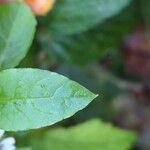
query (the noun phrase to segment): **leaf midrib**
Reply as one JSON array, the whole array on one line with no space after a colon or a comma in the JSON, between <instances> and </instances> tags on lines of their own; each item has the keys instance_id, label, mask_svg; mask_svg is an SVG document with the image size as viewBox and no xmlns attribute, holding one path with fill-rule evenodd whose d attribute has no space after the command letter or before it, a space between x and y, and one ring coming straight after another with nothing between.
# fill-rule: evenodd
<instances>
[{"instance_id":1,"label":"leaf midrib","mask_svg":"<svg viewBox=\"0 0 150 150\"><path fill-rule=\"evenodd\" d=\"M39 99L48 100L52 99L53 96L49 96L51 97L40 97L26 98L1 98L0 96L0 104L3 103L11 102L15 102L24 100L28 101L29 100L35 100ZM77 96L74 98L85 98L85 96ZM68 97L63 97L63 99L66 99L70 97ZM87 96L86 98L88 98ZM90 96L89 95L89 97L90 97ZM4 100L1 100L2 99ZM6 101L5 102L5 100L6 100Z\"/></svg>"}]
</instances>

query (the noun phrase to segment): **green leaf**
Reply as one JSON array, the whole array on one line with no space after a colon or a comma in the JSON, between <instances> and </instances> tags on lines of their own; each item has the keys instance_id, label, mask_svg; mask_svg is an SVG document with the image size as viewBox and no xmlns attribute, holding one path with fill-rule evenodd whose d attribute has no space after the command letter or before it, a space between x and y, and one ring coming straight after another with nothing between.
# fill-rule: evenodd
<instances>
[{"instance_id":1,"label":"green leaf","mask_svg":"<svg viewBox=\"0 0 150 150\"><path fill-rule=\"evenodd\" d=\"M114 127L110 124L97 120L92 120L85 123L66 129L61 128L52 130L45 134L44 137L37 139L33 142L33 150L48 150L52 149L57 150L126 150L130 149L133 144L135 143L136 137L135 133L119 129L119 128Z\"/></svg>"},{"instance_id":2,"label":"green leaf","mask_svg":"<svg viewBox=\"0 0 150 150\"><path fill-rule=\"evenodd\" d=\"M50 13L49 22L49 28L52 33L59 34L70 34L77 33L83 31L85 31L93 27L102 22L106 19L115 15L116 14L130 2L130 0L81 0L58 0L58 3L57 1L53 11Z\"/></svg>"},{"instance_id":3,"label":"green leaf","mask_svg":"<svg viewBox=\"0 0 150 150\"><path fill-rule=\"evenodd\" d=\"M20 61L24 58L30 46L34 35L36 23L35 19L32 14L28 7L22 3L16 2L18 3L12 3L0 5L0 70L14 67L18 65Z\"/></svg>"},{"instance_id":4,"label":"green leaf","mask_svg":"<svg viewBox=\"0 0 150 150\"><path fill-rule=\"evenodd\" d=\"M39 35L38 33L38 39L42 49L46 51L47 51L50 56L51 59L55 59L59 62L64 61L70 64L70 63L74 64L83 65L102 59L108 56L108 54L111 56L113 61L117 61L121 59L122 58L116 54L120 53L118 52L118 48L120 48L120 42L121 44L123 38L131 32L135 26L141 22L140 19L139 11L137 9L137 4L133 3L131 3L131 5L125 9L121 13L114 17L106 21L97 27L91 30L86 32L73 35L60 36L53 38L52 38L50 33L46 31L47 32L42 32L42 29ZM120 61L118 64L121 65ZM42 27L45 28L46 25Z\"/></svg>"},{"instance_id":5,"label":"green leaf","mask_svg":"<svg viewBox=\"0 0 150 150\"><path fill-rule=\"evenodd\" d=\"M9 131L14 131L21 130L38 128L54 124L55 123L71 116L88 105L96 96L91 92L77 83L61 75L47 71L36 69L8 69L0 72L0 128Z\"/></svg>"}]
</instances>

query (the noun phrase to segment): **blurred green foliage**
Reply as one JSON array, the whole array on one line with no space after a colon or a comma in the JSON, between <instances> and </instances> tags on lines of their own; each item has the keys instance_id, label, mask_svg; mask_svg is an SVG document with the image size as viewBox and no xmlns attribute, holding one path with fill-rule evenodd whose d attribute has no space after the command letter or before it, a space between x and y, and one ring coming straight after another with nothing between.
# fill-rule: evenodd
<instances>
[{"instance_id":1,"label":"blurred green foliage","mask_svg":"<svg viewBox=\"0 0 150 150\"><path fill-rule=\"evenodd\" d=\"M55 34L58 35L63 34L61 35L68 34L72 34L85 31L93 27L102 22L108 18L111 17L117 13L123 8L129 4L130 0L83 0L82 1L78 0L57 0L57 2L52 12L52 13L49 14L49 20L46 22L48 25L49 30L51 34Z\"/></svg>"},{"instance_id":2,"label":"blurred green foliage","mask_svg":"<svg viewBox=\"0 0 150 150\"><path fill-rule=\"evenodd\" d=\"M89 121L85 123L77 125L76 124L95 117L100 118L106 121L114 121L115 111L114 112L113 101L116 96L123 93L130 92L120 86L124 82L119 79L131 81L135 81L135 78L125 72L124 62L122 52L122 43L131 33L144 23L149 29L149 2L146 0L68 0L57 0L53 10L46 16L37 18L38 24L35 39L30 51L26 57L20 64L18 67L35 67L54 71L64 75L78 82L94 92L99 94L99 97L87 108L69 119L61 122L52 127L45 128L37 131L32 131L25 133L20 132L13 134L17 140L17 146L22 147L28 147L33 146L33 149L38 150L81 150L128 150L133 147L137 138L135 134L129 131L125 131L98 120ZM69 128L55 128L58 126L69 126ZM74 127L70 127L70 125L74 125ZM34 141L32 145L30 141Z\"/></svg>"},{"instance_id":3,"label":"blurred green foliage","mask_svg":"<svg viewBox=\"0 0 150 150\"><path fill-rule=\"evenodd\" d=\"M46 21L44 24L40 24L39 31L37 35L37 39L40 45L41 49L42 49L48 52L50 56L50 58L54 59L54 58L59 62L61 61L74 64L78 64L82 65L89 64L92 62L96 61L99 59L101 59L109 54L113 57L112 60L115 61L119 58L117 54L118 52L119 44L124 36L129 34L133 29L136 23L137 24L140 20L140 18L138 14L137 3L133 3L125 9L118 15L110 19L108 19L100 25L98 25L93 29L91 29L86 32L75 33L75 34L68 36L70 35L65 35L53 36L48 27ZM44 19L51 20L49 16Z\"/></svg>"},{"instance_id":4,"label":"blurred green foliage","mask_svg":"<svg viewBox=\"0 0 150 150\"><path fill-rule=\"evenodd\" d=\"M109 150L129 150L131 147L135 142L136 138L136 134L131 132L122 130L111 125L98 120L92 120L85 123L72 127L65 129L62 128L54 129L46 133L43 137L33 141L33 150L54 150L52 149L59 150Z\"/></svg>"}]
</instances>

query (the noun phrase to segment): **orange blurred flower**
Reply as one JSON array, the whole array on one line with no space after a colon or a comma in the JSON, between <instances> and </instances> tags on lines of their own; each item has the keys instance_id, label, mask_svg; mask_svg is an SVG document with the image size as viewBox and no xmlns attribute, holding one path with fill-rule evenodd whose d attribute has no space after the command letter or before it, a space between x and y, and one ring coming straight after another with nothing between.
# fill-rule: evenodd
<instances>
[{"instance_id":1,"label":"orange blurred flower","mask_svg":"<svg viewBox=\"0 0 150 150\"><path fill-rule=\"evenodd\" d=\"M53 7L55 0L24 0L26 4L28 4L31 9L35 15L44 15L48 13Z\"/></svg>"}]
</instances>

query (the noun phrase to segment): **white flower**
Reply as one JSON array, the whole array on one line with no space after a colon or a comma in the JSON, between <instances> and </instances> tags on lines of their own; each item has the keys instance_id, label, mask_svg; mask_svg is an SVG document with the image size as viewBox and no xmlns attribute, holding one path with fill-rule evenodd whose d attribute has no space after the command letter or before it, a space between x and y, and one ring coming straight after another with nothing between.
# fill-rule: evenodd
<instances>
[{"instance_id":1,"label":"white flower","mask_svg":"<svg viewBox=\"0 0 150 150\"><path fill-rule=\"evenodd\" d=\"M15 150L16 149L15 144L15 140L13 137L3 138L2 140L3 134L4 136L5 131L0 129L0 150Z\"/></svg>"},{"instance_id":2,"label":"white flower","mask_svg":"<svg viewBox=\"0 0 150 150\"><path fill-rule=\"evenodd\" d=\"M0 140L3 135L4 135L5 131L0 129Z\"/></svg>"}]
</instances>

